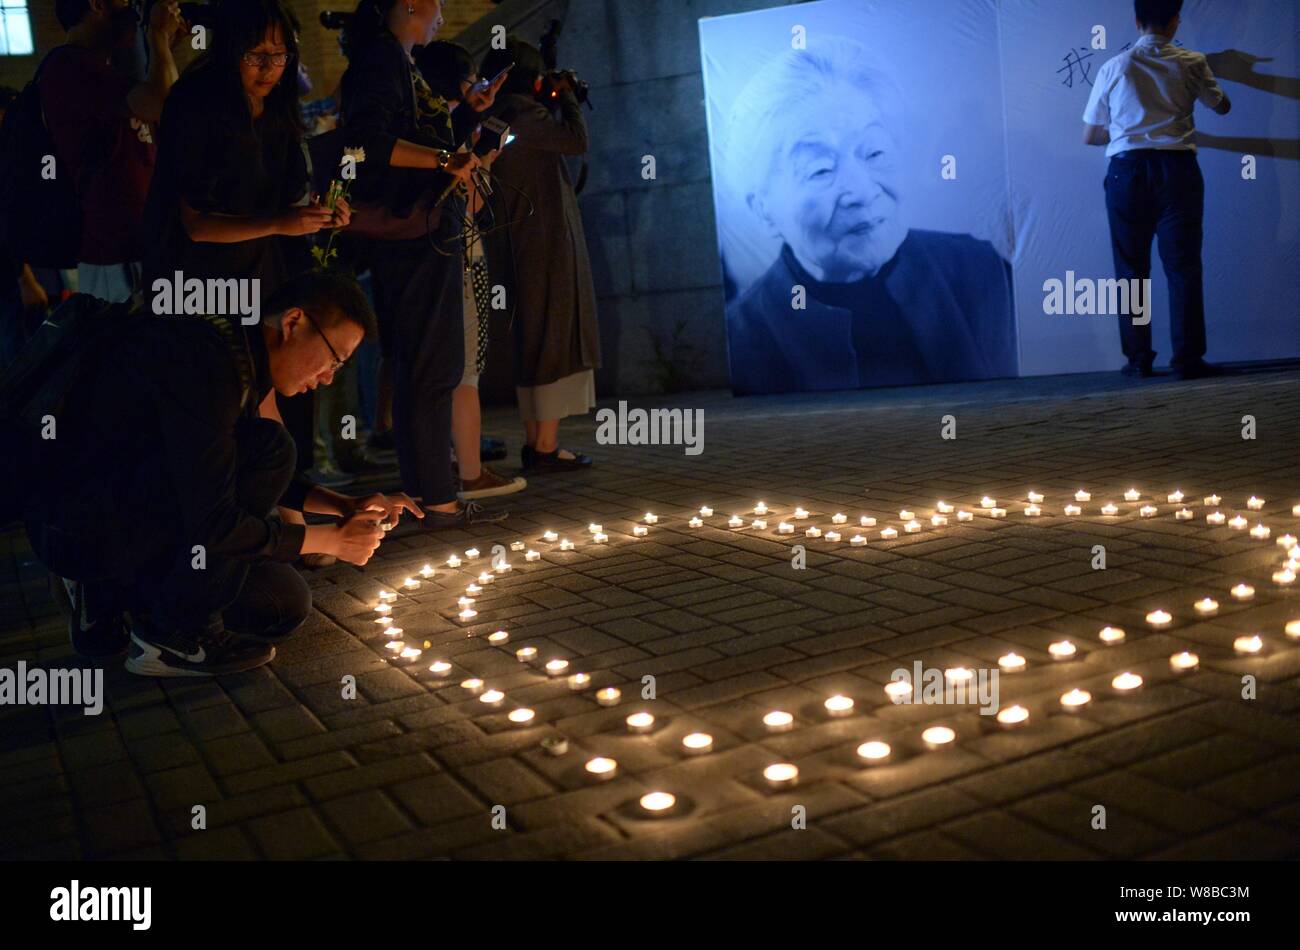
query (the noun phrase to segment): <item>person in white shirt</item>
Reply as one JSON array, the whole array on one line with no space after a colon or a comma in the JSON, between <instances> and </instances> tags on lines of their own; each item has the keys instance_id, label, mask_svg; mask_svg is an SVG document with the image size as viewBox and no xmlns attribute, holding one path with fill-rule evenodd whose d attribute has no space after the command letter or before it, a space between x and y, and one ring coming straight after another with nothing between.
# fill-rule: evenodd
<instances>
[{"instance_id":1,"label":"person in white shirt","mask_svg":"<svg viewBox=\"0 0 1300 950\"><path fill-rule=\"evenodd\" d=\"M1197 101L1223 116L1232 106L1208 66L1206 55L1173 45L1184 0L1135 0L1136 21L1142 36L1130 49L1107 61L1098 72L1083 118L1085 145L1104 145L1111 164L1104 182L1116 277L1125 280L1150 278L1152 239L1156 238L1168 282L1172 347L1171 369L1181 378L1194 378L1221 372L1203 360L1206 349L1201 254L1205 183L1197 160L1193 111ZM1119 316L1126 375L1151 377L1155 358L1149 318L1137 326L1132 315ZM1144 301L1140 312L1149 314L1149 301Z\"/></svg>"}]
</instances>

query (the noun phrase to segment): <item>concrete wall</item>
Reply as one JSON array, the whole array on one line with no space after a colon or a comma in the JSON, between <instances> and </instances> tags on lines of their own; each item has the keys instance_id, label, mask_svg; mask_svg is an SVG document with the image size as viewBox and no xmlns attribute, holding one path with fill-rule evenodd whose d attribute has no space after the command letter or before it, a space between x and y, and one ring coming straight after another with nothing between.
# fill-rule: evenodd
<instances>
[{"instance_id":1,"label":"concrete wall","mask_svg":"<svg viewBox=\"0 0 1300 950\"><path fill-rule=\"evenodd\" d=\"M602 395L662 392L663 361L655 358L654 338L667 354L678 322L686 324L677 361L683 389L728 387L720 269L717 251L697 22L700 18L783 5L775 0L507 0L457 38L476 53L487 49L493 25L500 24L535 44L553 16L565 22L559 48L560 65L574 68L589 82L595 110L587 113L592 138L588 184L580 198L599 298L604 366L597 380ZM506 345L494 337L493 361L484 396L497 393ZM658 172L654 181L642 178L643 157L654 156Z\"/></svg>"}]
</instances>

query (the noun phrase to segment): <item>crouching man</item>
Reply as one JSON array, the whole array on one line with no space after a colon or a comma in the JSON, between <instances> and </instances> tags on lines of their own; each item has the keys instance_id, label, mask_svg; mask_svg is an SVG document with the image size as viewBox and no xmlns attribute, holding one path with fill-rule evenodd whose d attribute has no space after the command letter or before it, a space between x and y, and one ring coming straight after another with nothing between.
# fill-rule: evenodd
<instances>
[{"instance_id":1,"label":"crouching man","mask_svg":"<svg viewBox=\"0 0 1300 950\"><path fill-rule=\"evenodd\" d=\"M281 424L258 416L258 407L272 389L287 397L327 384L373 327L374 315L356 283L348 278L310 273L286 283L262 309L262 323L244 329L224 318L130 317L66 398L53 449L43 457L40 498L25 521L33 549L50 570L63 578L72 597L72 643L82 655L109 656L128 648L127 670L150 676L203 676L240 672L265 664L275 656L274 644L302 625L312 607L310 589L290 563L301 554L322 553L364 566L404 508L420 516L420 508L405 495L350 498L311 484L295 474L295 444ZM277 506L338 518L335 523L307 526L284 523L273 514Z\"/></svg>"}]
</instances>

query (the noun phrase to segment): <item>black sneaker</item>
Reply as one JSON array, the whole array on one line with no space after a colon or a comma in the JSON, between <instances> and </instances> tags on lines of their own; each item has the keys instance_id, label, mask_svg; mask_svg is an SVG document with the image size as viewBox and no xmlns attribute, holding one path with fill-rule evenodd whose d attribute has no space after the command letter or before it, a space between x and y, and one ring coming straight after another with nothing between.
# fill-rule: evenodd
<instances>
[{"instance_id":1,"label":"black sneaker","mask_svg":"<svg viewBox=\"0 0 1300 950\"><path fill-rule=\"evenodd\" d=\"M51 592L68 615L70 639L74 649L80 656L93 659L111 657L121 654L127 648L129 636L124 615L110 603L95 603L103 598L98 595L100 585L91 585L92 589L88 597L87 584L51 575Z\"/></svg>"},{"instance_id":2,"label":"black sneaker","mask_svg":"<svg viewBox=\"0 0 1300 950\"><path fill-rule=\"evenodd\" d=\"M474 501L462 503L455 512L444 512L425 507L425 517L418 522L422 528L433 531L450 528L462 528L477 524L497 523L508 518L508 512L501 510L489 510Z\"/></svg>"},{"instance_id":3,"label":"black sneaker","mask_svg":"<svg viewBox=\"0 0 1300 950\"><path fill-rule=\"evenodd\" d=\"M1150 378L1157 375L1151 363L1139 363L1129 362L1121 370L1121 374L1127 377L1136 378Z\"/></svg>"},{"instance_id":4,"label":"black sneaker","mask_svg":"<svg viewBox=\"0 0 1300 950\"><path fill-rule=\"evenodd\" d=\"M128 671L139 675L162 677L198 677L239 673L259 667L271 661L275 655L275 646L238 636L226 630L218 618L209 628L198 631L180 631L165 633L146 618L140 618L133 626L130 638L130 648L125 666Z\"/></svg>"}]
</instances>

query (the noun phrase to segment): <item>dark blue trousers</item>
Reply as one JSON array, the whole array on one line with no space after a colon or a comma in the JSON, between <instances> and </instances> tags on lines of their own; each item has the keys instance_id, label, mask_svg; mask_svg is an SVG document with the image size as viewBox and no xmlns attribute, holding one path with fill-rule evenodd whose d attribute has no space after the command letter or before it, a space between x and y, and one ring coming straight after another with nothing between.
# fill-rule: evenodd
<instances>
[{"instance_id":1,"label":"dark blue trousers","mask_svg":"<svg viewBox=\"0 0 1300 950\"><path fill-rule=\"evenodd\" d=\"M1178 368L1194 367L1201 362L1206 350L1201 254L1203 237L1204 181L1194 151L1141 149L1113 156L1104 182L1116 278L1131 280L1151 277L1151 246L1156 238L1168 285L1172 351L1171 366ZM1118 317L1122 346L1130 365L1152 365L1155 358L1150 324L1135 326L1131 315Z\"/></svg>"}]
</instances>

